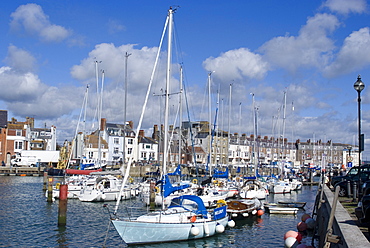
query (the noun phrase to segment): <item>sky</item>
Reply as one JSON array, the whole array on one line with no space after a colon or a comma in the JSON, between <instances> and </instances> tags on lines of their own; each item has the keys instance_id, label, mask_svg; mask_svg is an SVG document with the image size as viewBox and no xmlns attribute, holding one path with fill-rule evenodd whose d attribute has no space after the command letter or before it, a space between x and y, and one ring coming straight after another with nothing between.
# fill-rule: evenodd
<instances>
[{"instance_id":1,"label":"sky","mask_svg":"<svg viewBox=\"0 0 370 248\"><path fill-rule=\"evenodd\" d=\"M169 105L170 123L178 127L180 99L183 107L182 121L207 121L211 119L222 130L250 135L254 133L253 116L257 115L257 134L264 136L285 137L290 141L322 140L353 145L358 145L358 95L353 86L360 74L366 88L361 92L361 127L365 137L364 159L370 160L370 113L369 109L370 65L370 10L368 1L362 0L286 0L282 1L236 0L232 1L178 0L107 1L83 0L48 1L44 0L30 2L18 0L1 2L0 15L0 109L8 110L8 119L13 117L23 122L26 117L35 117L36 127L56 125L58 144L71 139L77 131L89 131L97 127L97 106L102 92L101 116L111 123L123 123L125 119L133 121L136 129L142 111L146 94L149 95L141 128L150 136L152 126L163 122L167 43L166 35L160 50L160 43L169 8L175 9ZM183 68L183 94L180 94L180 67ZM158 51L160 55L155 69L155 62ZM209 98L211 102L211 115L208 104ZM253 99L257 111L253 111Z\"/></svg>"}]
</instances>

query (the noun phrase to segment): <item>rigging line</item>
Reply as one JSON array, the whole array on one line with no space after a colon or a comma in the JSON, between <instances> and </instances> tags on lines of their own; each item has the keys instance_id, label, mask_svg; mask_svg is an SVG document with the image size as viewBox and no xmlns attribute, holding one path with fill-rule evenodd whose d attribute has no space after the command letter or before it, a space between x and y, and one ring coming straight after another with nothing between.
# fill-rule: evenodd
<instances>
[{"instance_id":1,"label":"rigging line","mask_svg":"<svg viewBox=\"0 0 370 248\"><path fill-rule=\"evenodd\" d=\"M190 132L192 147L192 151L194 158L193 156L194 165L196 168L196 175L198 178L198 168L196 159L196 155L194 145L194 135L192 131L191 118L190 120L189 108L186 88L184 84L184 94L186 105L188 116L188 117Z\"/></svg>"},{"instance_id":2,"label":"rigging line","mask_svg":"<svg viewBox=\"0 0 370 248\"><path fill-rule=\"evenodd\" d=\"M85 92L82 106L79 117L75 132L75 134L74 138L72 142L71 151L73 151L76 144L75 140L77 139L77 135L79 130L79 127L83 112L84 110L84 123L83 138L85 134L84 131L85 133L86 115L87 102L88 96L88 91L89 87L88 83ZM74 152L70 152L69 158L68 160L67 167L65 168L69 168L70 164L70 161L72 157L72 153ZM84 143L84 140L83 141Z\"/></svg>"},{"instance_id":3,"label":"rigging line","mask_svg":"<svg viewBox=\"0 0 370 248\"><path fill-rule=\"evenodd\" d=\"M98 99L92 123L91 131L93 131L95 127L95 119L98 118L99 104L99 82L98 63L102 63L102 61L98 61L96 60L94 61L95 65L95 69L96 85L96 99ZM100 121L98 120L97 120L98 122Z\"/></svg>"},{"instance_id":4,"label":"rigging line","mask_svg":"<svg viewBox=\"0 0 370 248\"><path fill-rule=\"evenodd\" d=\"M162 33L162 34L155 62L152 72L147 91L141 114L137 128L134 142L137 142L138 138L139 132L140 131L146 107L148 100L149 95L153 81L155 71L157 67L158 62L160 53L163 43L164 38L169 20L169 16L167 16L164 29ZM114 215L116 214L119 206L121 195L122 197L122 192L126 183L128 179L131 165L133 158L134 157L130 156L129 162L128 162L123 181L121 187L119 195L117 199L116 205L114 211Z\"/></svg>"},{"instance_id":5,"label":"rigging line","mask_svg":"<svg viewBox=\"0 0 370 248\"><path fill-rule=\"evenodd\" d=\"M179 117L180 105L179 105L177 109L173 124L173 128L174 127L176 126L177 118ZM169 142L170 144L173 140L174 134L174 128L171 133L171 137L169 138ZM168 146L167 152L169 153L169 152L171 148L171 146Z\"/></svg>"}]
</instances>

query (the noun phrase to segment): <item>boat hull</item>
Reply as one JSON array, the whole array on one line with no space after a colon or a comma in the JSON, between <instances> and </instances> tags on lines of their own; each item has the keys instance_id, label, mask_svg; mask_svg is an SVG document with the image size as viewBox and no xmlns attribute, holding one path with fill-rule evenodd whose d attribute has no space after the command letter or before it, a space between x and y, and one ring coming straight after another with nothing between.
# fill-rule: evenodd
<instances>
[{"instance_id":1,"label":"boat hull","mask_svg":"<svg viewBox=\"0 0 370 248\"><path fill-rule=\"evenodd\" d=\"M228 218L227 216L216 221L212 221L188 223L159 223L135 221L123 220L112 220L113 225L123 240L127 244L139 244L154 243L178 241L185 240L198 239L206 237L216 235L216 225L222 225L226 227L228 222ZM193 235L191 230L193 226L194 227L198 228L199 232L197 235Z\"/></svg>"}]
</instances>

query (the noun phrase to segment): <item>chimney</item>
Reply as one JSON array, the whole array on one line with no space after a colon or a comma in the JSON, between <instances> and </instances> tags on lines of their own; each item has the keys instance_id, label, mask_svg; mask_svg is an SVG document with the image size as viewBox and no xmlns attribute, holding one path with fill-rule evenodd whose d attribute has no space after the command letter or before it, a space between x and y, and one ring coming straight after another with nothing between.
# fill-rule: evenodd
<instances>
[{"instance_id":1,"label":"chimney","mask_svg":"<svg viewBox=\"0 0 370 248\"><path fill-rule=\"evenodd\" d=\"M152 138L156 140L158 140L158 134L159 136L158 131L158 125L154 125L153 127L153 131Z\"/></svg>"},{"instance_id":2,"label":"chimney","mask_svg":"<svg viewBox=\"0 0 370 248\"><path fill-rule=\"evenodd\" d=\"M140 130L139 133L140 138L141 137L145 137L144 134L145 136L144 130Z\"/></svg>"},{"instance_id":3,"label":"chimney","mask_svg":"<svg viewBox=\"0 0 370 248\"><path fill-rule=\"evenodd\" d=\"M133 129L133 121L128 121L128 124L131 129Z\"/></svg>"},{"instance_id":4,"label":"chimney","mask_svg":"<svg viewBox=\"0 0 370 248\"><path fill-rule=\"evenodd\" d=\"M106 129L106 118L101 118L101 124L100 131L102 131Z\"/></svg>"}]
</instances>

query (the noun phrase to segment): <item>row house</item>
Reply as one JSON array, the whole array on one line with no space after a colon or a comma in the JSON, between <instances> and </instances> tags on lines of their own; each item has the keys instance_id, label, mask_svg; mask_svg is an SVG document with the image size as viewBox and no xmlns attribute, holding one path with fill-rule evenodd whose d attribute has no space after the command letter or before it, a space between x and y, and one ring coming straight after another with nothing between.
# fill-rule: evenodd
<instances>
[{"instance_id":1,"label":"row house","mask_svg":"<svg viewBox=\"0 0 370 248\"><path fill-rule=\"evenodd\" d=\"M139 132L138 140L135 139L135 133L133 130L133 122L131 121L127 122L126 125L112 123L108 123L104 117L101 120L100 130L97 130L88 135L81 133L77 134L76 143L74 147L73 158L78 159L86 158L89 159L93 159L107 165L114 165L126 163L130 160L135 164L137 163L141 164L151 162L155 162L158 160L157 143L152 138L144 136L144 131Z\"/></svg>"},{"instance_id":2,"label":"row house","mask_svg":"<svg viewBox=\"0 0 370 248\"><path fill-rule=\"evenodd\" d=\"M186 157L186 141L183 140L183 134L178 127L174 129L173 124L169 126L168 134L169 140L168 144L167 161L170 166L175 166L180 163L181 164L186 163L187 158ZM164 155L164 126L162 125L158 129L158 125L154 125L151 140L156 143L157 153L156 158L156 162L159 163L163 161ZM180 159L180 152L182 156ZM182 150L180 151L180 146Z\"/></svg>"},{"instance_id":3,"label":"row house","mask_svg":"<svg viewBox=\"0 0 370 248\"><path fill-rule=\"evenodd\" d=\"M296 141L297 158L296 158L299 163L302 164L321 165L322 163L329 164L335 164L337 165L346 164L348 158L345 156L347 148L351 146L347 144L335 143L331 142L333 141L323 142L320 140L312 142L310 139L305 142L302 142L299 140ZM358 162L358 156L357 159Z\"/></svg>"},{"instance_id":4,"label":"row house","mask_svg":"<svg viewBox=\"0 0 370 248\"><path fill-rule=\"evenodd\" d=\"M109 149L108 154L108 162L112 164L116 164L127 163L131 158L134 162L138 156L138 151L134 148L137 146L137 142L135 140L135 133L133 130L133 121L128 121L125 126L124 124L107 123L104 117L101 122L103 123L101 124L103 135L102 133L103 138L107 141Z\"/></svg>"},{"instance_id":5,"label":"row house","mask_svg":"<svg viewBox=\"0 0 370 248\"><path fill-rule=\"evenodd\" d=\"M14 118L9 121L7 120L8 118L7 110L0 110L0 160L3 161L5 165L10 165L10 161L12 157L24 150L40 150L55 151L57 143L56 140L56 126L51 126L51 128L43 127L45 128L34 128L34 118L26 117L26 121L21 122Z\"/></svg>"},{"instance_id":6,"label":"row house","mask_svg":"<svg viewBox=\"0 0 370 248\"><path fill-rule=\"evenodd\" d=\"M159 162L158 161L158 145L156 141L152 138L148 137L145 136L144 130L140 130L138 138L139 138L138 143L139 144L138 149L138 157L137 161L142 164L146 164L151 163L151 164Z\"/></svg>"},{"instance_id":7,"label":"row house","mask_svg":"<svg viewBox=\"0 0 370 248\"><path fill-rule=\"evenodd\" d=\"M292 165L307 165L312 164L316 165L327 164L334 164L339 165L351 162L355 165L358 160L358 154L354 152L350 156L349 144L332 143L332 140L324 144L321 140L314 142L309 141L305 142L298 140L294 142L290 142L285 138L264 137L258 136L254 139L254 135L246 136L245 134L239 135L238 133L230 134L229 138L226 132L220 131L214 132L210 136L209 125L208 121L201 122L183 122L184 131L183 132L187 144L193 143L194 148L197 150L196 163L201 164L211 163L212 164L230 164L234 165L259 163L260 164L270 164L279 161L283 161L288 162ZM187 155L189 163L194 163L194 156ZM192 152L192 148L188 146L187 152ZM224 158L227 158L226 162L224 162ZM192 138L195 141L191 142ZM210 160L208 158L210 153Z\"/></svg>"}]
</instances>

